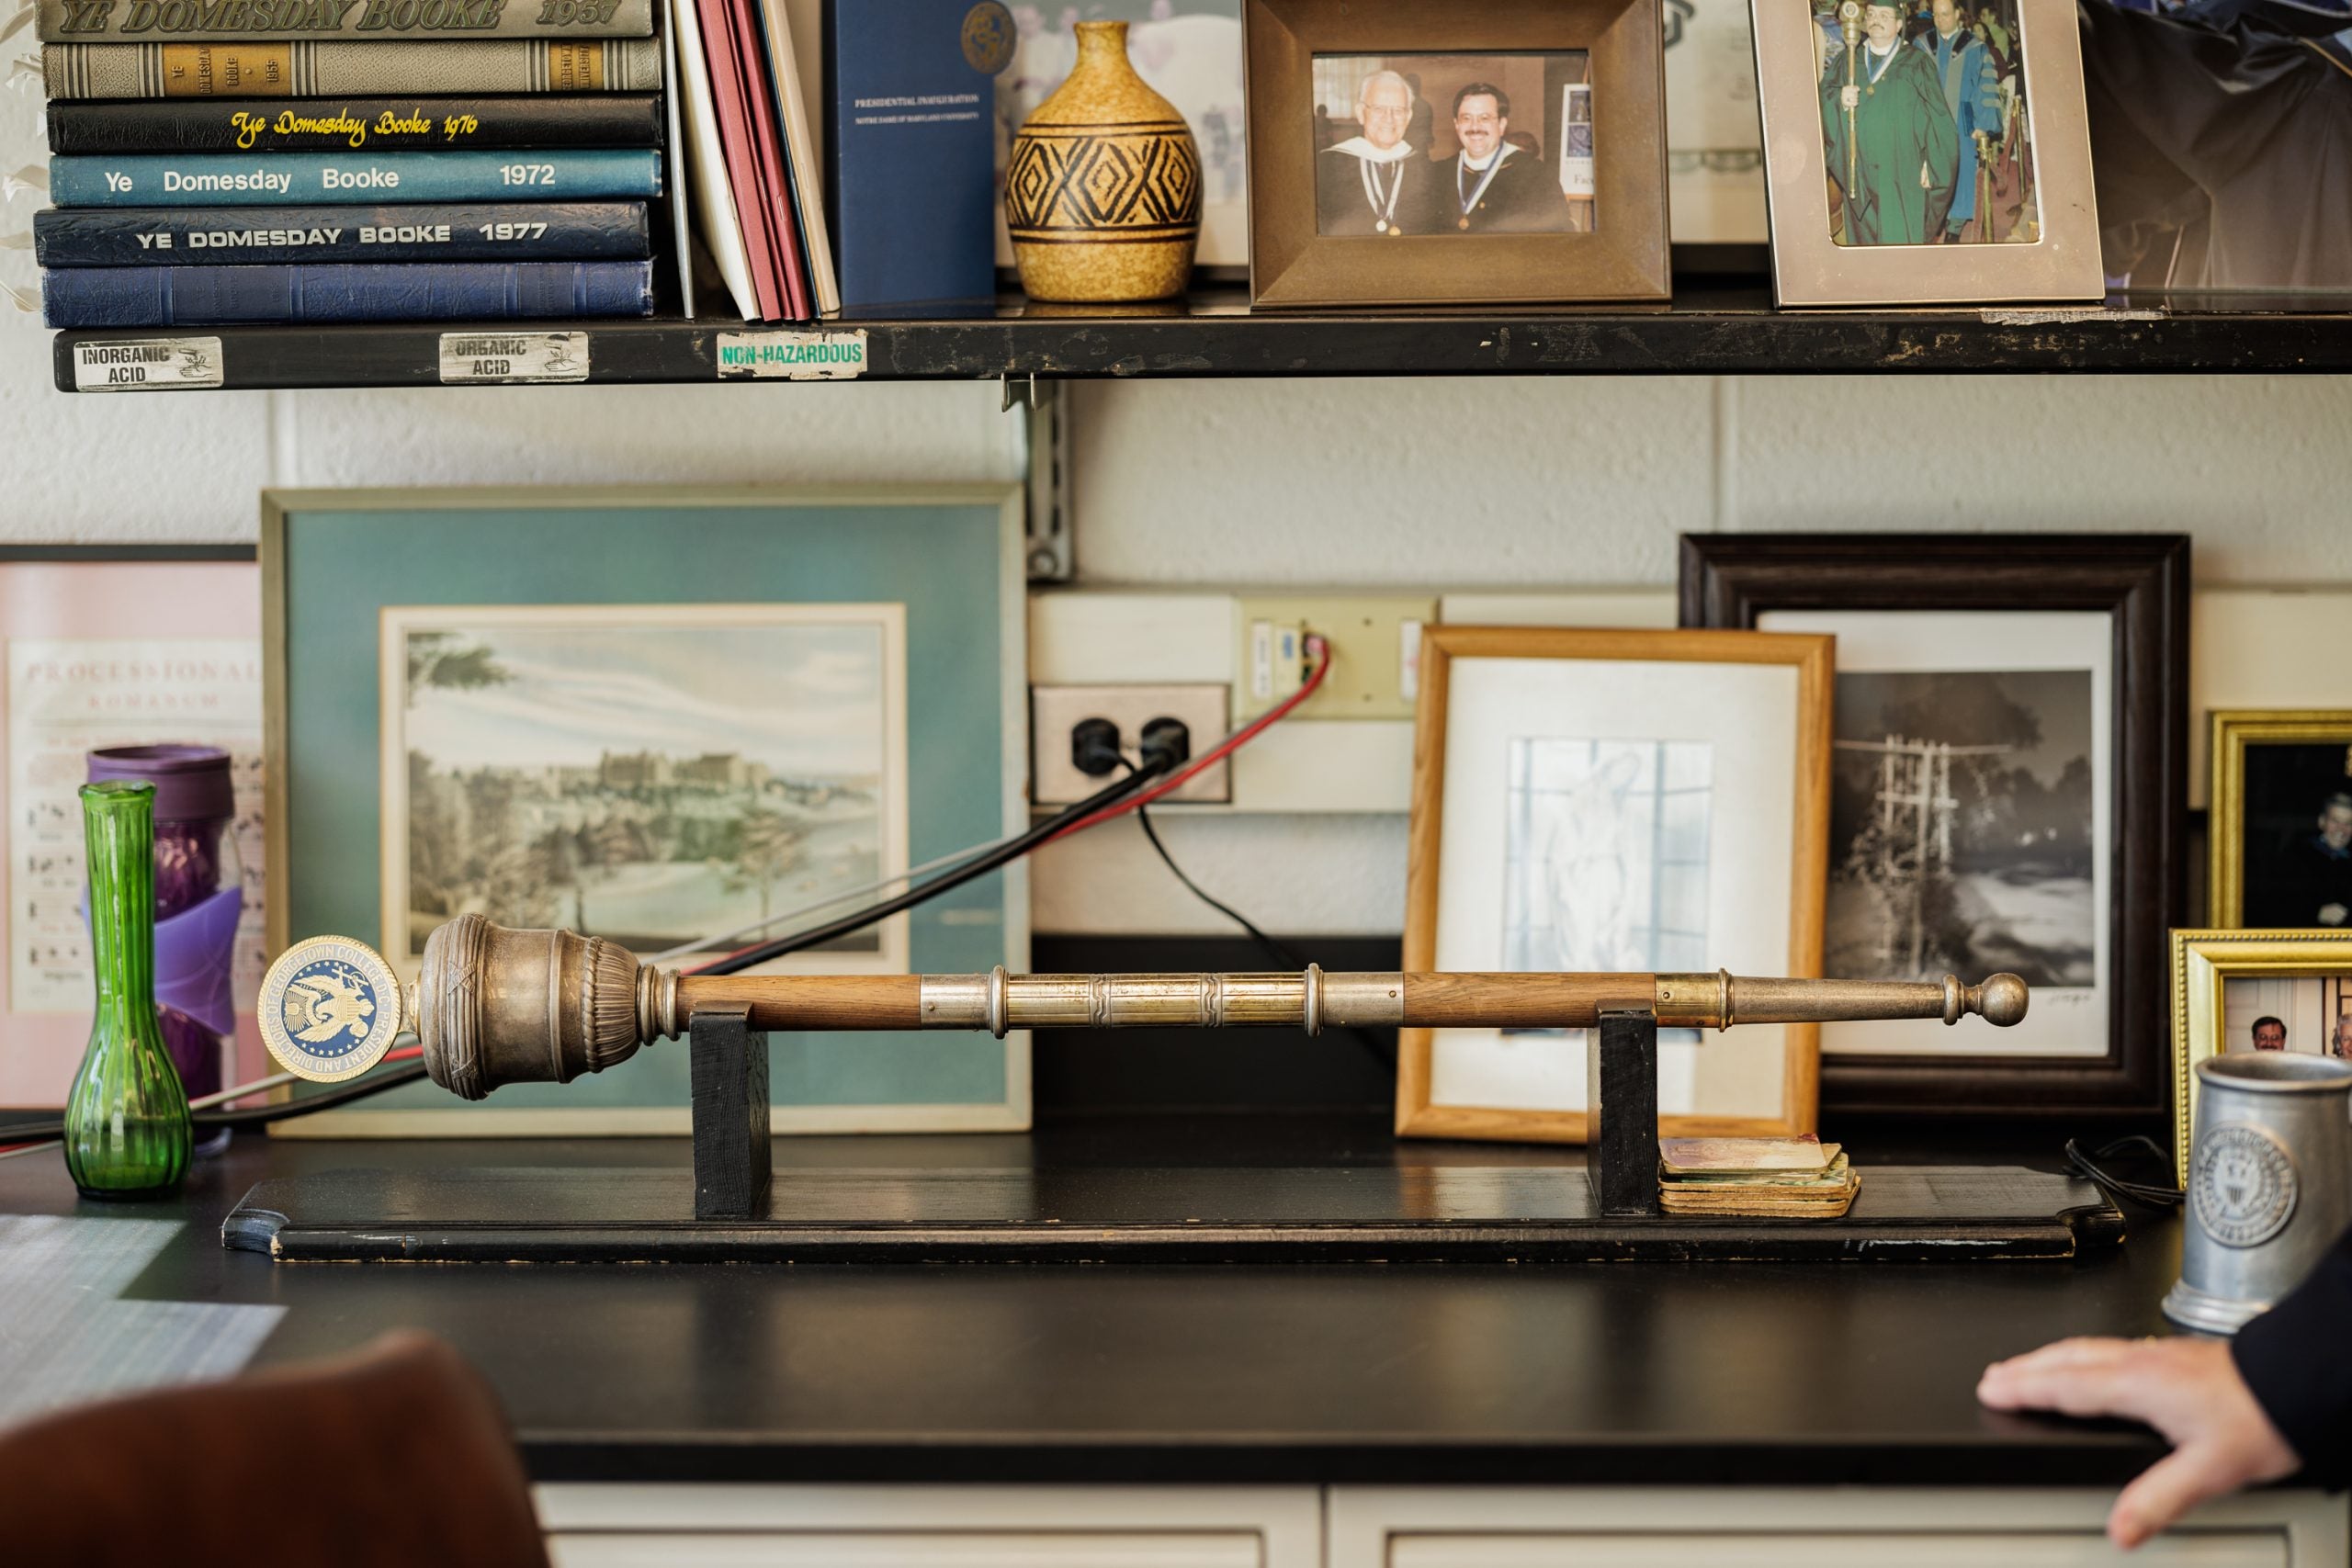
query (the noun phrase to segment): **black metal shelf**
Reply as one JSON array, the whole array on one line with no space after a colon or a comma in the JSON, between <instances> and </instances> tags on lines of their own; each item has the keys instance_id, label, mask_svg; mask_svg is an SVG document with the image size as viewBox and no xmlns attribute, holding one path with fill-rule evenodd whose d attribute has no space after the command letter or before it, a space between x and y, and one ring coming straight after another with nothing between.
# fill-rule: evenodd
<instances>
[{"instance_id":1,"label":"black metal shelf","mask_svg":"<svg viewBox=\"0 0 2352 1568\"><path fill-rule=\"evenodd\" d=\"M861 344L863 380L1305 377L1395 375L2176 372L2341 373L2352 369L2352 299L2116 299L2100 307L1777 311L1762 282L1680 279L1670 308L1577 310L1525 308L1373 312L1252 311L1240 288L1210 288L1160 306L1056 307L1013 296L959 313L829 321L815 329L709 321L186 327L59 333L53 352L58 387L74 391L76 344L198 338L219 340L220 385L228 389L442 385L445 333L522 334L557 331L585 333L588 384L706 382L722 378L720 337L819 332Z\"/></svg>"}]
</instances>

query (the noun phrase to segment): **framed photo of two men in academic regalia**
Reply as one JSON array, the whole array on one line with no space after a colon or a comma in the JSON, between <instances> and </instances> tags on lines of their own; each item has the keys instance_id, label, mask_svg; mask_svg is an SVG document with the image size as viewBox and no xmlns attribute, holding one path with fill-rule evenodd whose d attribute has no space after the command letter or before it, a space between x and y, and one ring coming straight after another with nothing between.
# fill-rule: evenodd
<instances>
[{"instance_id":1,"label":"framed photo of two men in academic regalia","mask_svg":"<svg viewBox=\"0 0 2352 1568\"><path fill-rule=\"evenodd\" d=\"M2097 299L2103 288L2075 6L2068 0L1752 0L1776 299L1783 306Z\"/></svg>"},{"instance_id":2,"label":"framed photo of two men in academic regalia","mask_svg":"<svg viewBox=\"0 0 2352 1568\"><path fill-rule=\"evenodd\" d=\"M1245 0L1252 289L1256 305L1326 306L1664 301L1668 296L1662 43L1658 8L1631 0L1400 0L1373 7L1339 0Z\"/></svg>"}]
</instances>

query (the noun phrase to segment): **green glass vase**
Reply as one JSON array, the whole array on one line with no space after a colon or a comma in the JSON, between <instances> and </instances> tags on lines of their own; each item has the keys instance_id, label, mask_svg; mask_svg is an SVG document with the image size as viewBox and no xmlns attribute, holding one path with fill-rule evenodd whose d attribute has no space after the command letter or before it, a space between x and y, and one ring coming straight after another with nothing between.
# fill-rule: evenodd
<instances>
[{"instance_id":1,"label":"green glass vase","mask_svg":"<svg viewBox=\"0 0 2352 1568\"><path fill-rule=\"evenodd\" d=\"M178 1190L191 1158L192 1132L187 1095L164 1040L153 989L153 784L110 781L82 786L96 1010L84 1058L71 1088L64 1115L64 1153L70 1173L83 1196L113 1201L165 1198Z\"/></svg>"}]
</instances>

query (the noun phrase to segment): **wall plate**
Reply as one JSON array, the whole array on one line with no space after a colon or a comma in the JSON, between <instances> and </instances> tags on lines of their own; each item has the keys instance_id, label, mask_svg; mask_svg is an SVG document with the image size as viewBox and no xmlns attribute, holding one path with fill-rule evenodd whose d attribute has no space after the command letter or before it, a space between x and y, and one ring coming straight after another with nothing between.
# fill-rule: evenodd
<instances>
[{"instance_id":1,"label":"wall plate","mask_svg":"<svg viewBox=\"0 0 2352 1568\"><path fill-rule=\"evenodd\" d=\"M1222 683L1158 684L1038 685L1032 687L1032 801L1038 806L1061 806L1082 800L1114 782L1110 775L1096 777L1081 773L1070 759L1070 735L1075 725L1089 717L1105 717L1119 727L1122 752L1132 761L1139 760L1138 745L1144 726L1157 716L1181 719L1189 729L1194 757L1218 744L1228 734L1228 687ZM1169 804L1220 804L1231 801L1230 765L1222 761L1161 798Z\"/></svg>"},{"instance_id":2,"label":"wall plate","mask_svg":"<svg viewBox=\"0 0 2352 1568\"><path fill-rule=\"evenodd\" d=\"M1290 716L1296 719L1411 719L1418 694L1405 676L1412 643L1404 629L1408 623L1429 624L1436 618L1435 596L1334 594L1239 597L1235 602L1235 717L1243 723L1275 705L1298 688L1297 668L1279 656L1284 642L1304 632L1323 635L1331 649L1332 669L1323 686Z\"/></svg>"}]
</instances>

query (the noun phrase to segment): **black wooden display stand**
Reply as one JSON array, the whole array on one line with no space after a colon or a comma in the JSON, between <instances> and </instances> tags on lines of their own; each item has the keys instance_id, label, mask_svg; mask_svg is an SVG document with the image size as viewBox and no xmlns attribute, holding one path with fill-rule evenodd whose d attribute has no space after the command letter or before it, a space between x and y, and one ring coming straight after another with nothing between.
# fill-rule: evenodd
<instances>
[{"instance_id":1,"label":"black wooden display stand","mask_svg":"<svg viewBox=\"0 0 2352 1568\"><path fill-rule=\"evenodd\" d=\"M760 1220L768 1217L772 1186L768 1035L750 1028L748 1007L698 1010L689 1021L695 1183L694 1218L698 1221Z\"/></svg>"},{"instance_id":2,"label":"black wooden display stand","mask_svg":"<svg viewBox=\"0 0 2352 1568\"><path fill-rule=\"evenodd\" d=\"M1588 1173L1596 1211L1608 1219L1657 1217L1661 1213L1659 1189L1657 1023L1653 1010L1605 1010L1600 1014L1597 1048L1588 1052Z\"/></svg>"},{"instance_id":3,"label":"black wooden display stand","mask_svg":"<svg viewBox=\"0 0 2352 1568\"><path fill-rule=\"evenodd\" d=\"M399 1170L325 1169L262 1181L222 1224L223 1245L289 1261L483 1261L1510 1263L2064 1259L2120 1244L2122 1216L2093 1186L2063 1176L1997 1167L1872 1167L1846 1217L1820 1220L1661 1214L1657 1192L1657 1022L1650 1010L1604 1012L1588 1069L1592 1134L1581 1178L1566 1153L1555 1164L1475 1166L1429 1156L1410 1144L1375 1163L1130 1167L1097 1164L899 1165L878 1150L870 1164L814 1164L771 1171L767 1041L741 1010L704 1010L690 1019L694 1169L537 1165L521 1147L502 1166Z\"/></svg>"}]
</instances>

